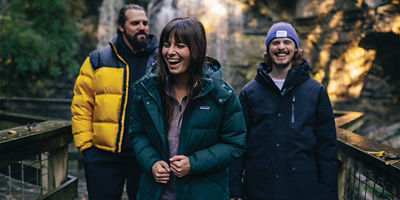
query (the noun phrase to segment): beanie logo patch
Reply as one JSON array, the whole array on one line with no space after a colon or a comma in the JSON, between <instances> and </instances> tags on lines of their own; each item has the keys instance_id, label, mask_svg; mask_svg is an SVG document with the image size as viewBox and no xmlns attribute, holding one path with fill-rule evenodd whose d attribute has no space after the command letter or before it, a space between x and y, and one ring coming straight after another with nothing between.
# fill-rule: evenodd
<instances>
[{"instance_id":1,"label":"beanie logo patch","mask_svg":"<svg viewBox=\"0 0 400 200\"><path fill-rule=\"evenodd\" d=\"M287 31L285 30L280 30L276 31L276 37L287 37Z\"/></svg>"}]
</instances>

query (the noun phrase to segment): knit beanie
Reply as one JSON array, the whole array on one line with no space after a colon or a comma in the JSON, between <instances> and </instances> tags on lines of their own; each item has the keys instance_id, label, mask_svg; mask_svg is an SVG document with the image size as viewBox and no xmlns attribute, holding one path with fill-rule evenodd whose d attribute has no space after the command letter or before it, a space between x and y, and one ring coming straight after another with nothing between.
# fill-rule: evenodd
<instances>
[{"instance_id":1,"label":"knit beanie","mask_svg":"<svg viewBox=\"0 0 400 200\"><path fill-rule=\"evenodd\" d=\"M289 38L293 40L295 43L297 49L298 47L298 39L296 31L291 24L290 24L286 22L280 22L273 24L269 30L266 37L266 45L267 51L271 41L276 38Z\"/></svg>"}]
</instances>

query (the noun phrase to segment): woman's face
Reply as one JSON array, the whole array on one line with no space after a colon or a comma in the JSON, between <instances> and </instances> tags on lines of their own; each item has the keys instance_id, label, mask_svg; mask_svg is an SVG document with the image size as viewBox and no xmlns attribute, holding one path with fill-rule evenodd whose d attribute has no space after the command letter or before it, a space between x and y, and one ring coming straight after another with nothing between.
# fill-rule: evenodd
<instances>
[{"instance_id":1,"label":"woman's face","mask_svg":"<svg viewBox=\"0 0 400 200\"><path fill-rule=\"evenodd\" d=\"M175 76L178 75L185 75L190 64L190 51L188 47L185 43L177 42L175 40L172 34L169 39L169 40L164 42L162 48L162 54L165 61L168 67L170 73Z\"/></svg>"}]
</instances>

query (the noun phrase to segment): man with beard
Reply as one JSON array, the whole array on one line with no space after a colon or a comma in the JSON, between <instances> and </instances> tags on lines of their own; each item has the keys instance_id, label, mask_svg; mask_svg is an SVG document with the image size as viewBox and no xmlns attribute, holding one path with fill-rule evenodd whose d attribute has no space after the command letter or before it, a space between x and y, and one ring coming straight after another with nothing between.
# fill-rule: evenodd
<instances>
[{"instance_id":1,"label":"man with beard","mask_svg":"<svg viewBox=\"0 0 400 200\"><path fill-rule=\"evenodd\" d=\"M117 35L106 47L91 52L82 65L74 87L74 95L71 106L72 116L72 132L75 144L84 155L84 163L89 199L121 199L122 194L125 183L129 199L135 199L141 173L141 169L135 157L128 133L130 103L131 99L130 86L150 69L155 59L158 40L154 35L149 34L148 27L148 20L144 8L135 4L125 5L119 12Z\"/></svg>"},{"instance_id":2,"label":"man with beard","mask_svg":"<svg viewBox=\"0 0 400 200\"><path fill-rule=\"evenodd\" d=\"M256 78L243 88L240 94L240 99L245 117L247 132L247 146L246 153L232 164L230 178L230 194L231 200L246 199L255 200L264 199L279 200L277 199L308 200L337 199L337 159L336 132L333 112L328 95L324 87L309 75L309 64L302 56L302 51L298 46L298 39L296 31L290 23L280 22L275 24L269 29L266 39L266 51L263 63L258 66Z\"/></svg>"}]
</instances>

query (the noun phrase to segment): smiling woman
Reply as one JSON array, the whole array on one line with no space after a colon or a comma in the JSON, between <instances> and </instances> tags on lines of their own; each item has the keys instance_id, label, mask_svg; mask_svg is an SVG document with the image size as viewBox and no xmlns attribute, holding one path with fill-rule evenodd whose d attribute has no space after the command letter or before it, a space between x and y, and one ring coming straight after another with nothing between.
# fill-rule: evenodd
<instances>
[{"instance_id":1,"label":"smiling woman","mask_svg":"<svg viewBox=\"0 0 400 200\"><path fill-rule=\"evenodd\" d=\"M188 17L174 19L166 25L161 34L157 59L157 66L158 70L137 82L134 88L134 100L131 113L131 120L129 132L134 135L132 142L139 162L147 173L143 172L137 199L159 199L163 200L176 199L228 199L228 165L243 153L245 145L245 127L243 113L238 99L233 89L224 81L217 77L221 69L220 64L214 59L206 57L206 38L203 25L195 18Z\"/></svg>"},{"instance_id":2,"label":"smiling woman","mask_svg":"<svg viewBox=\"0 0 400 200\"><path fill-rule=\"evenodd\" d=\"M162 54L165 61L168 67L169 72L175 76L176 77L180 76L181 77L185 79L187 78L187 70L190 64L190 52L189 48L186 43L176 41L174 37L175 36L171 36L169 40L169 41L164 42L163 46L162 47Z\"/></svg>"}]
</instances>

